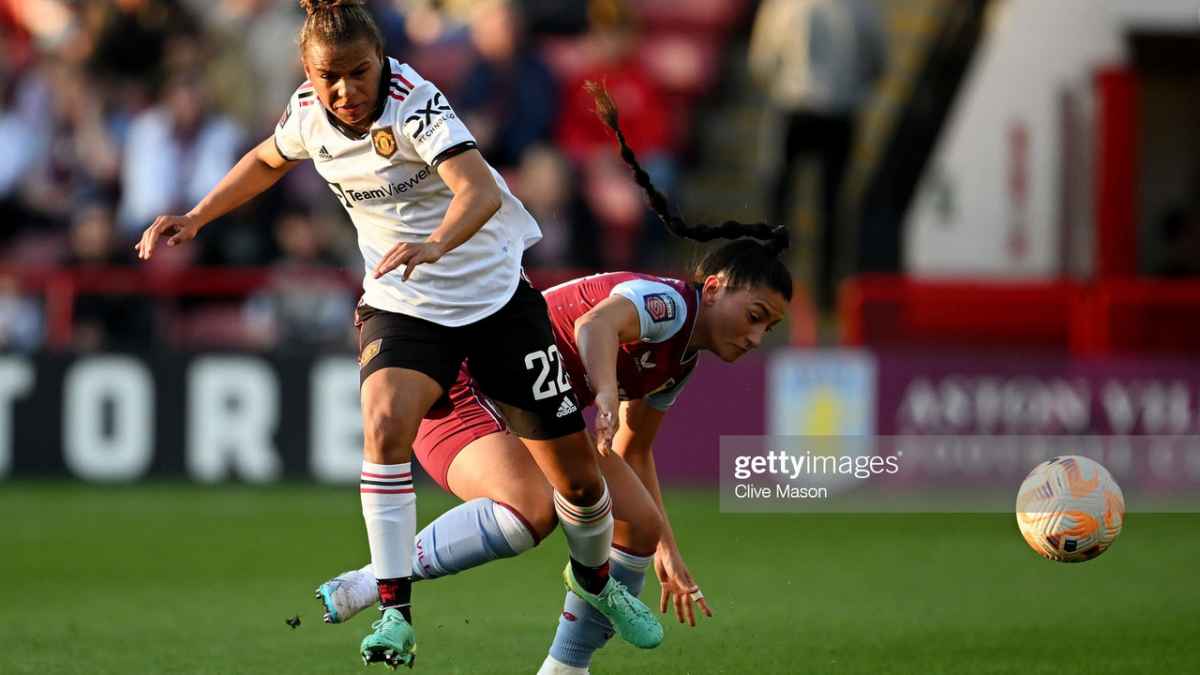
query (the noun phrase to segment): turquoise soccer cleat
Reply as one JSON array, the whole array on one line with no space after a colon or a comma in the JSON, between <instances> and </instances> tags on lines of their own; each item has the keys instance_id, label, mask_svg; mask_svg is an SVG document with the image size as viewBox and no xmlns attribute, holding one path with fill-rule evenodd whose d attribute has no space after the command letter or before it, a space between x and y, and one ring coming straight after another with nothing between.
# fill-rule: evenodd
<instances>
[{"instance_id":1,"label":"turquoise soccer cleat","mask_svg":"<svg viewBox=\"0 0 1200 675\"><path fill-rule=\"evenodd\" d=\"M630 593L626 587L614 578L609 578L604 588L597 594L588 593L574 576L570 561L562 574L567 588L581 598L607 618L618 636L636 647L648 649L658 646L663 638L663 628L649 608L636 597Z\"/></svg>"},{"instance_id":2,"label":"turquoise soccer cleat","mask_svg":"<svg viewBox=\"0 0 1200 675\"><path fill-rule=\"evenodd\" d=\"M414 631L401 612L393 607L384 611L382 618L372 624L373 632L362 640L360 651L364 664L381 661L393 669L405 665L411 668L414 664L416 648Z\"/></svg>"},{"instance_id":3,"label":"turquoise soccer cleat","mask_svg":"<svg viewBox=\"0 0 1200 675\"><path fill-rule=\"evenodd\" d=\"M378 600L377 585L374 577L360 570L351 570L341 574L334 578L321 584L315 591L315 595L322 605L324 622L333 624L346 622L360 612L374 605Z\"/></svg>"}]
</instances>

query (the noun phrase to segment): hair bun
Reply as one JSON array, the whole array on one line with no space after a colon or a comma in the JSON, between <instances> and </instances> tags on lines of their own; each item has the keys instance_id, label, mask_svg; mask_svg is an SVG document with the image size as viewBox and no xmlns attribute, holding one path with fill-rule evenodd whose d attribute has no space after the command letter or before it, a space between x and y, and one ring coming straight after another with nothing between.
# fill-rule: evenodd
<instances>
[{"instance_id":1,"label":"hair bun","mask_svg":"<svg viewBox=\"0 0 1200 675\"><path fill-rule=\"evenodd\" d=\"M791 238L789 229L785 226L773 226L771 234L767 240L766 245L770 252L777 256L790 247Z\"/></svg>"},{"instance_id":2,"label":"hair bun","mask_svg":"<svg viewBox=\"0 0 1200 675\"><path fill-rule=\"evenodd\" d=\"M365 4L363 0L299 0L300 5L309 16L322 10L331 9L341 6L360 6Z\"/></svg>"}]
</instances>

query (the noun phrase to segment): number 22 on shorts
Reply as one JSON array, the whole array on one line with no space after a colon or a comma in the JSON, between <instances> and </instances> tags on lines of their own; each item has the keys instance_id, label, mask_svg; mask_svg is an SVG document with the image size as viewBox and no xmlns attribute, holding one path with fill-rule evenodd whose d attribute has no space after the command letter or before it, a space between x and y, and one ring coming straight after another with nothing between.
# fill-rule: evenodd
<instances>
[{"instance_id":1,"label":"number 22 on shorts","mask_svg":"<svg viewBox=\"0 0 1200 675\"><path fill-rule=\"evenodd\" d=\"M556 345L550 345L547 349L532 352L526 355L524 361L527 370L534 370L540 367L540 372L533 386L534 400L544 400L571 390L566 371L563 369L561 355ZM550 379L550 373L552 365L557 370L554 380Z\"/></svg>"}]
</instances>

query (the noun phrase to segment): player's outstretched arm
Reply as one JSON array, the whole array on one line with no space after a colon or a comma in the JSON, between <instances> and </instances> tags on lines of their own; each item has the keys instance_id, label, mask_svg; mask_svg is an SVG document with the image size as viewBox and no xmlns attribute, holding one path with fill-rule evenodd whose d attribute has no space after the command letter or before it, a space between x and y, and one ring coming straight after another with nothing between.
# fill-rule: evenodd
<instances>
[{"instance_id":1,"label":"player's outstretched arm","mask_svg":"<svg viewBox=\"0 0 1200 675\"><path fill-rule=\"evenodd\" d=\"M231 211L272 186L299 162L286 160L279 152L273 137L265 140L244 155L239 161L205 197L187 214L159 216L145 231L135 246L139 259L150 259L160 237L167 237L167 246L174 246L193 239L203 227L213 220Z\"/></svg>"},{"instance_id":2,"label":"player's outstretched arm","mask_svg":"<svg viewBox=\"0 0 1200 675\"><path fill-rule=\"evenodd\" d=\"M471 238L502 207L502 194L491 172L479 151L473 149L451 157L437 165L438 174L454 195L440 224L423 243L401 242L384 255L373 271L374 277L378 278L404 265L403 280L407 280L417 264L435 262Z\"/></svg>"},{"instance_id":3,"label":"player's outstretched arm","mask_svg":"<svg viewBox=\"0 0 1200 675\"><path fill-rule=\"evenodd\" d=\"M618 346L638 340L641 332L640 321L632 302L623 296L615 295L603 300L575 321L574 328L576 344L595 396L597 412L595 426L597 448L601 454L607 454L612 449L612 441L617 429L619 397L616 369Z\"/></svg>"},{"instance_id":4,"label":"player's outstretched arm","mask_svg":"<svg viewBox=\"0 0 1200 675\"><path fill-rule=\"evenodd\" d=\"M645 399L623 402L620 413L621 423L613 442L613 448L635 472L654 500L660 512L662 524L659 544L655 556L655 570L661 586L660 611L666 613L669 604L673 604L679 621L695 627L695 602L706 616L712 617L712 611L682 558L662 498L652 447L665 413L653 407Z\"/></svg>"}]
</instances>

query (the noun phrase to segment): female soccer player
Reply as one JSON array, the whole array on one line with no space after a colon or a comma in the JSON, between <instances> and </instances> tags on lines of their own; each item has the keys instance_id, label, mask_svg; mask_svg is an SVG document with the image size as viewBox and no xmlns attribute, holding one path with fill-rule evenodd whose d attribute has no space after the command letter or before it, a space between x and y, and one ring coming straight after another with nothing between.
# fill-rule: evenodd
<instances>
[{"instance_id":1,"label":"female soccer player","mask_svg":"<svg viewBox=\"0 0 1200 675\"><path fill-rule=\"evenodd\" d=\"M663 630L649 610L608 573L613 527L610 498L574 395L564 376L546 378L546 370L561 369L544 298L521 279L522 252L542 236L535 222L477 150L475 141L439 90L409 67L383 55L379 30L360 0L300 0L307 14L299 39L302 64L308 79L292 96L273 135L244 156L203 200L186 215L157 217L136 246L141 259L151 258L161 237L170 247L193 239L205 224L267 189L304 159L311 159L355 224L367 272L359 308L361 393L365 446L360 494L382 614L359 648L364 661L412 665L415 647L409 606L416 516L410 468L412 444L424 414L445 404L463 359L469 359L477 386L504 411L508 426L520 438L554 490L553 504L568 540L570 560L563 575L572 591L610 619L619 635L641 648L659 644Z\"/></svg>"},{"instance_id":2,"label":"female soccer player","mask_svg":"<svg viewBox=\"0 0 1200 675\"><path fill-rule=\"evenodd\" d=\"M658 214L675 234L698 239L750 236L766 240L766 245L745 239L726 244L703 258L692 283L635 273L600 274L571 281L545 291L559 355L582 405L597 406L597 445L617 451L603 456L600 463L613 498L616 526L610 570L636 595L652 558L662 587L660 610L673 601L678 619L694 625L694 601L711 617L708 606L683 561L663 505L651 449L660 423L692 372L702 350L730 363L759 345L763 335L783 317L792 294L792 279L777 255L787 244L786 229L729 222L716 228L690 226L668 213L666 201L650 182L620 132L614 107L601 88L593 88L601 115L616 132L623 154ZM441 516L418 534L413 567L419 578L436 578L530 549L556 526L550 488L520 441L508 433L473 379L469 362L450 392L453 408L448 415L423 421L414 449L423 467L442 487L465 501ZM601 616L568 592L557 634L541 673L584 673L595 650L606 642L610 628ZM317 588L329 623L342 622L373 603L375 584L368 567L343 574Z\"/></svg>"}]
</instances>

